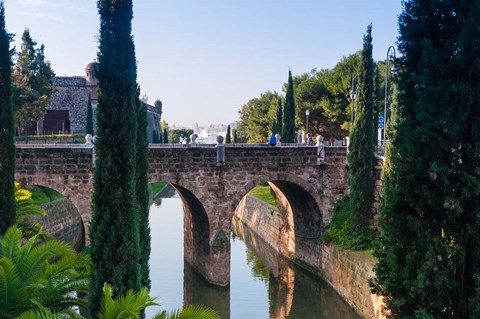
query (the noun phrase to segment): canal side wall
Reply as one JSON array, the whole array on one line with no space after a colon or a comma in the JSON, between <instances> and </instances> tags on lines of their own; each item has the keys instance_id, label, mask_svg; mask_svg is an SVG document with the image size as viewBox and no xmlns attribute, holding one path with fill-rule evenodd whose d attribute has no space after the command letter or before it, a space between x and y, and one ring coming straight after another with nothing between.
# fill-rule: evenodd
<instances>
[{"instance_id":1,"label":"canal side wall","mask_svg":"<svg viewBox=\"0 0 480 319\"><path fill-rule=\"evenodd\" d=\"M352 306L362 317L370 319L384 319L385 317L381 314L382 302L381 297L371 294L368 282L374 275L373 268L375 264L375 260L373 257L361 252L346 250L338 248L336 246L322 243L321 260L321 269L311 269L323 277L342 298ZM268 204L252 196L246 195L238 206L235 215L235 219L241 222L262 238L276 250L280 252L280 221L278 208Z\"/></svg>"},{"instance_id":2,"label":"canal side wall","mask_svg":"<svg viewBox=\"0 0 480 319\"><path fill-rule=\"evenodd\" d=\"M78 251L82 249L84 245L84 236L83 223L80 214L73 204L67 198L63 198L41 205L41 207L46 213L46 217L36 216L30 216L23 218L25 220L36 223L42 226L46 233L58 240L64 241L74 247Z\"/></svg>"}]
</instances>

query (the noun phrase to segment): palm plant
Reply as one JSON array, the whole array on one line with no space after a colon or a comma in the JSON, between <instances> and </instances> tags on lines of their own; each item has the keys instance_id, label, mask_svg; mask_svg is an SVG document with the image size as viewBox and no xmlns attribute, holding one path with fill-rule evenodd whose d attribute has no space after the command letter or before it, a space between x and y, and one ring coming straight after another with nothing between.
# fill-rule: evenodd
<instances>
[{"instance_id":1,"label":"palm plant","mask_svg":"<svg viewBox=\"0 0 480 319\"><path fill-rule=\"evenodd\" d=\"M112 297L113 294L111 286L104 284L103 290L102 301L99 314L97 319L116 319L121 318L140 319L145 308L150 306L157 305L152 297L149 296L148 289L144 287L137 292L133 292L133 290L129 290L126 295L115 298ZM204 306L191 305L179 310L168 313L165 311L154 316L153 319L219 319L218 314L213 310Z\"/></svg>"},{"instance_id":2,"label":"palm plant","mask_svg":"<svg viewBox=\"0 0 480 319\"><path fill-rule=\"evenodd\" d=\"M19 316L27 316L35 312L42 313L52 312L70 317L75 317L73 306L85 307L86 300L76 297L76 291L87 289L90 273L90 262L88 256L83 254L78 254L68 244L54 240L42 241L39 233L28 239L23 239L24 235L22 231L16 224L9 228L4 236L0 237L0 318L15 318ZM37 318L41 318L40 314Z\"/></svg>"},{"instance_id":3,"label":"palm plant","mask_svg":"<svg viewBox=\"0 0 480 319\"><path fill-rule=\"evenodd\" d=\"M15 182L15 199L16 205L17 225L22 231L22 232L25 237L30 237L36 234L41 234L44 239L47 235L41 231L41 226L36 223L29 221L29 217L36 216L40 216L44 217L46 214L44 210L34 202L32 198L32 194L29 190L22 188L18 182Z\"/></svg>"}]
</instances>

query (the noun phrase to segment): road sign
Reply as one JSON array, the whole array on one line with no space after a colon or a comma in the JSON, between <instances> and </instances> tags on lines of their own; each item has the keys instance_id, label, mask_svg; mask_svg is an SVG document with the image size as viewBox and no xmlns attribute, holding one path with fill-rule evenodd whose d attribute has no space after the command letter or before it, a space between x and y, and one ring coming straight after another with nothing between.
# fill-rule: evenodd
<instances>
[{"instance_id":1,"label":"road sign","mask_svg":"<svg viewBox=\"0 0 480 319\"><path fill-rule=\"evenodd\" d=\"M379 114L378 119L378 127L379 129L383 129L384 127L384 118L383 114Z\"/></svg>"}]
</instances>

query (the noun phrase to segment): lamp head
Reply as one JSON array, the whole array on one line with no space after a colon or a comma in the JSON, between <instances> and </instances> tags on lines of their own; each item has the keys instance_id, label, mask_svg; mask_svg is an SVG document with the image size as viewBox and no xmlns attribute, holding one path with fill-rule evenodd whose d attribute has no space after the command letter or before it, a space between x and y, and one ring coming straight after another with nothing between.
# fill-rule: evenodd
<instances>
[{"instance_id":1,"label":"lamp head","mask_svg":"<svg viewBox=\"0 0 480 319\"><path fill-rule=\"evenodd\" d=\"M354 100L356 96L356 90L352 89L354 90L351 90L349 94L351 99Z\"/></svg>"},{"instance_id":2,"label":"lamp head","mask_svg":"<svg viewBox=\"0 0 480 319\"><path fill-rule=\"evenodd\" d=\"M392 77L396 77L398 74L398 69L395 65L394 63L391 69L391 73Z\"/></svg>"},{"instance_id":3,"label":"lamp head","mask_svg":"<svg viewBox=\"0 0 480 319\"><path fill-rule=\"evenodd\" d=\"M309 116L310 113L308 109L305 111L306 116Z\"/></svg>"}]
</instances>

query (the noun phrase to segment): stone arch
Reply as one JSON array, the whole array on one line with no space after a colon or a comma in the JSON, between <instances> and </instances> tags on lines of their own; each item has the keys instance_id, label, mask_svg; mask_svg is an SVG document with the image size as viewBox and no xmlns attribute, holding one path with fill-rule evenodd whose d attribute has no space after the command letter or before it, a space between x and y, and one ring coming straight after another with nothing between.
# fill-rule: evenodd
<instances>
[{"instance_id":1,"label":"stone arch","mask_svg":"<svg viewBox=\"0 0 480 319\"><path fill-rule=\"evenodd\" d=\"M235 203L238 204L243 196L256 186L269 183L275 193L279 203L279 208L280 218L278 231L279 235L278 243L280 252L284 255L301 263L312 266L319 266L321 261L320 246L321 246L323 226L322 218L323 214L320 208L321 198L319 192L306 181L293 175L287 174L270 174L258 178L254 181L250 181L245 187L244 193L236 194Z\"/></svg>"},{"instance_id":2,"label":"stone arch","mask_svg":"<svg viewBox=\"0 0 480 319\"><path fill-rule=\"evenodd\" d=\"M185 232L184 245L185 249L190 246L188 254L190 254L190 251L197 255L209 254L209 243L210 235L208 215L207 214L204 207L197 197L189 190L177 184L171 184L181 198L184 211L184 228ZM184 255L188 255L186 251Z\"/></svg>"},{"instance_id":3,"label":"stone arch","mask_svg":"<svg viewBox=\"0 0 480 319\"><path fill-rule=\"evenodd\" d=\"M54 200L52 202L41 205L47 214L45 217L35 216L27 217L27 219L39 224L42 225L46 233L49 234L58 240L61 240L66 242L75 248L75 250L80 251L85 247L86 241L86 236L84 220L76 204L68 197ZM37 186L63 194L63 193L49 186L46 186L36 182L32 178L28 181L20 178L19 183L24 187Z\"/></svg>"}]
</instances>

